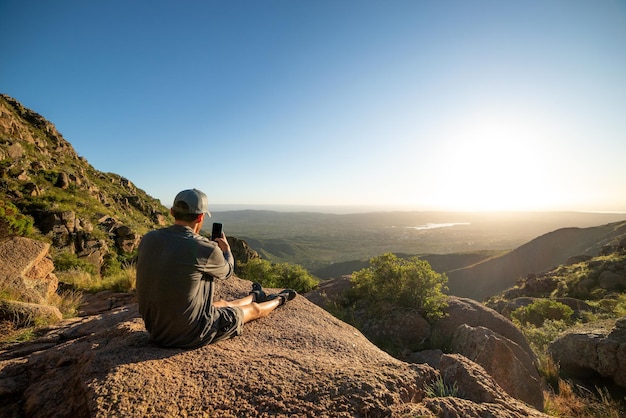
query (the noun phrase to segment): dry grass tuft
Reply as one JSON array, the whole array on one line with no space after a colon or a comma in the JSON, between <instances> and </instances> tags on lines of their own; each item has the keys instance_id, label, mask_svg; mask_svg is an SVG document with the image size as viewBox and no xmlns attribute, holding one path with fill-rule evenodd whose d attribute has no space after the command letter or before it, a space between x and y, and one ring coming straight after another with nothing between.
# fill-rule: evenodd
<instances>
[{"instance_id":1,"label":"dry grass tuft","mask_svg":"<svg viewBox=\"0 0 626 418\"><path fill-rule=\"evenodd\" d=\"M577 417L618 418L626 416L626 410L624 406L625 399L620 400L612 397L607 388L596 388L595 392L581 386L570 383L562 379L559 379L558 386L558 393L548 391L544 393L545 401L545 413L551 416L560 417Z\"/></svg>"}]
</instances>

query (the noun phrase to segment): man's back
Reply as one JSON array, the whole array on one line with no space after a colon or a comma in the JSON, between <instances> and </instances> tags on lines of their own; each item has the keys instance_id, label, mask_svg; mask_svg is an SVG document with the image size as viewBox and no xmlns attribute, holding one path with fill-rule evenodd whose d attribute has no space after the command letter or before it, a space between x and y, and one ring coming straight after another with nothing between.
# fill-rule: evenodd
<instances>
[{"instance_id":1,"label":"man's back","mask_svg":"<svg viewBox=\"0 0 626 418\"><path fill-rule=\"evenodd\" d=\"M139 247L137 266L137 294L140 313L153 340L160 344L168 346L191 347L198 346L211 339L211 328L213 321L214 309L211 305L213 297L213 278L223 279L229 277L234 269L231 261L227 262L217 244L193 232L191 228L179 224L166 228L153 231L144 236Z\"/></svg>"}]
</instances>

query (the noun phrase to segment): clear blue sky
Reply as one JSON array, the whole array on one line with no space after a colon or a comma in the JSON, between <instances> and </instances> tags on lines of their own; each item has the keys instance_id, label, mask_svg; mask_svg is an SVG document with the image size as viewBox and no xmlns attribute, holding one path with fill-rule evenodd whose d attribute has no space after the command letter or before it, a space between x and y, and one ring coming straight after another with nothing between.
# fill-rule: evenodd
<instances>
[{"instance_id":1,"label":"clear blue sky","mask_svg":"<svg viewBox=\"0 0 626 418\"><path fill-rule=\"evenodd\" d=\"M626 2L620 0L464 1L296 1L292 0L214 1L37 1L1 0L0 25L3 30L0 64L0 90L47 118L97 170L121 174L169 207L173 196L181 189L196 187L206 191L212 204L358 205L449 210L626 210Z\"/></svg>"}]
</instances>

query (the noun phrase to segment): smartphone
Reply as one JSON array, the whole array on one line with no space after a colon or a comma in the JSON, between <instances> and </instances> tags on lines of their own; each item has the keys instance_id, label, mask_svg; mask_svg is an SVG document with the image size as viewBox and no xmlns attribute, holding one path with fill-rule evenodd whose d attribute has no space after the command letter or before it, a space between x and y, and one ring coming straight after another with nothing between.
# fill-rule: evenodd
<instances>
[{"instance_id":1,"label":"smartphone","mask_svg":"<svg viewBox=\"0 0 626 418\"><path fill-rule=\"evenodd\" d=\"M222 223L213 223L212 228L211 236L211 240L214 240L222 236Z\"/></svg>"}]
</instances>

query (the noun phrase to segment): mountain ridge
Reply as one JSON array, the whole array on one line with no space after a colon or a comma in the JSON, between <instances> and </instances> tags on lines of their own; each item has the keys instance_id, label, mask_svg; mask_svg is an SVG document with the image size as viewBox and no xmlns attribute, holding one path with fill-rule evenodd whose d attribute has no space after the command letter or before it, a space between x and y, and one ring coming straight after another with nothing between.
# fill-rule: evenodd
<instances>
[{"instance_id":1,"label":"mountain ridge","mask_svg":"<svg viewBox=\"0 0 626 418\"><path fill-rule=\"evenodd\" d=\"M456 295L481 300L498 293L514 285L517 280L525 277L529 274L542 272L567 262L569 258L582 255L594 256L598 254L604 246L615 244L626 236L626 221L622 221L599 226L586 228L564 228L544 234L517 248L501 256L480 262L474 265L451 271L446 272L449 279L450 292Z\"/></svg>"}]
</instances>

